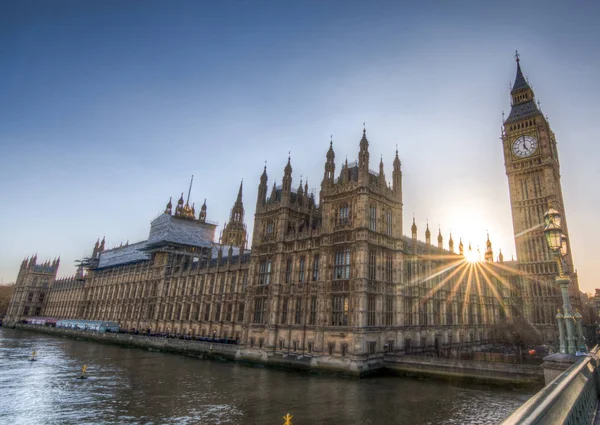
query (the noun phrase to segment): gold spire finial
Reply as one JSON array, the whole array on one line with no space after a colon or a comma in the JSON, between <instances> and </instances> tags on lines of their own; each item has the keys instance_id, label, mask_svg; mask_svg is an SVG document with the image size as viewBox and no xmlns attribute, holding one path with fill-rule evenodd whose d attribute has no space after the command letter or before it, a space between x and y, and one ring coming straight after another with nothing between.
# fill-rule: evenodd
<instances>
[{"instance_id":1,"label":"gold spire finial","mask_svg":"<svg viewBox=\"0 0 600 425\"><path fill-rule=\"evenodd\" d=\"M286 421L283 425L292 425L291 419L294 417L288 413L282 418Z\"/></svg>"},{"instance_id":2,"label":"gold spire finial","mask_svg":"<svg viewBox=\"0 0 600 425\"><path fill-rule=\"evenodd\" d=\"M517 63L521 62L520 61L520 53L519 55L518 50L515 50L515 58Z\"/></svg>"}]
</instances>

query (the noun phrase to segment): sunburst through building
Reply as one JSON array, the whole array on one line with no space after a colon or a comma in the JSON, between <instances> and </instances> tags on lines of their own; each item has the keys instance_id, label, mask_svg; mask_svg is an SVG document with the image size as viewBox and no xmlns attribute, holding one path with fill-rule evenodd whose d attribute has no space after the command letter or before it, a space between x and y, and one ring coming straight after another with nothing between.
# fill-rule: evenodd
<instances>
[{"instance_id":1,"label":"sunburst through building","mask_svg":"<svg viewBox=\"0 0 600 425\"><path fill-rule=\"evenodd\" d=\"M550 278L556 273L539 228L546 202L553 199L563 211L555 140L547 122L533 102L533 93L523 77L518 62L510 115L505 121L503 138L519 261L505 261L501 250L496 257L488 234L484 253L459 239L457 252L451 233L446 244L440 228L434 245L428 223L421 240L414 216L408 237L403 234L402 169L398 150L393 154L391 180L387 180L382 157L378 172L372 171L366 129L358 142L358 161L344 161L336 174L334 143L330 140L317 200L306 180L293 185L291 157L286 163L281 183L269 183L266 165L260 177L250 248L244 221L243 188L241 184L220 240L215 242L216 224L209 220L206 199L198 215L190 201L191 185L185 200L182 192L174 211L171 199L162 214L152 221L147 240L106 250L104 239L97 242L88 258L82 259L76 276L56 280L58 261L38 265L36 257L22 261L9 311L9 321L35 316L116 321L123 328L154 334L169 334L233 341L240 345L240 358L291 356L315 367L329 366L362 373L386 353L434 352L442 356L463 349L477 349L505 337L508 329L530 332L535 340L552 343L556 337L551 324L559 298ZM574 276L573 295L579 290Z\"/></svg>"}]
</instances>

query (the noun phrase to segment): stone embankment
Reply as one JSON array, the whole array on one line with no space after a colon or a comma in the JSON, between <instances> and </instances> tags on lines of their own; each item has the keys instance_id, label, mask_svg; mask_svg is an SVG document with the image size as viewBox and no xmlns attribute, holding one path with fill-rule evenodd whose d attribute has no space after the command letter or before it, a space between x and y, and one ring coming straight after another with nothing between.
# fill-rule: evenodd
<instances>
[{"instance_id":1,"label":"stone embankment","mask_svg":"<svg viewBox=\"0 0 600 425\"><path fill-rule=\"evenodd\" d=\"M399 354L390 354L385 356L384 367L388 370L411 376L423 376L454 380L470 380L501 385L521 385L525 386L536 385L544 385L544 374L541 365L535 365L469 360L452 359L433 357L427 357L407 356Z\"/></svg>"},{"instance_id":2,"label":"stone embankment","mask_svg":"<svg viewBox=\"0 0 600 425\"><path fill-rule=\"evenodd\" d=\"M21 324L17 324L15 328L31 331L83 340L163 352L175 353L207 359L228 360L318 372L331 372L360 377L371 373L388 371L397 374L422 376L447 379L470 380L503 385L536 385L543 384L543 372L541 366L505 363L408 356L398 353L394 353L367 359L358 359L307 355L274 353L270 351L233 344L226 344L213 342L154 337L150 336L65 329Z\"/></svg>"}]
</instances>

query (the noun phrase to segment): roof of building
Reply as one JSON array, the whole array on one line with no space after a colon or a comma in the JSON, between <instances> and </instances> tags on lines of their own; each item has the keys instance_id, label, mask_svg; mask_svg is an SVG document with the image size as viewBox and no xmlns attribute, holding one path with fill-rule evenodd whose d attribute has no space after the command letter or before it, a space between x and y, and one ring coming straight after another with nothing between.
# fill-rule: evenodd
<instances>
[{"instance_id":1,"label":"roof of building","mask_svg":"<svg viewBox=\"0 0 600 425\"><path fill-rule=\"evenodd\" d=\"M97 268L104 268L133 263L142 261L146 261L150 259L150 255L143 250L147 247L149 241L140 242L104 251L100 253L99 263Z\"/></svg>"},{"instance_id":2,"label":"roof of building","mask_svg":"<svg viewBox=\"0 0 600 425\"><path fill-rule=\"evenodd\" d=\"M518 121L540 114L540 112L537 106L533 100L515 105L512 106L511 111L508 117L505 122L505 124L509 124Z\"/></svg>"},{"instance_id":3,"label":"roof of building","mask_svg":"<svg viewBox=\"0 0 600 425\"><path fill-rule=\"evenodd\" d=\"M517 73L515 79L515 81L513 85L512 92L519 90L525 89L529 89L530 87L527 81L523 75L520 66L519 62L517 62Z\"/></svg>"},{"instance_id":4,"label":"roof of building","mask_svg":"<svg viewBox=\"0 0 600 425\"><path fill-rule=\"evenodd\" d=\"M172 243L197 247L210 247L214 238L214 232L216 225L189 219L172 216L168 214L162 214L152 221L149 236L147 243L147 248Z\"/></svg>"}]
</instances>

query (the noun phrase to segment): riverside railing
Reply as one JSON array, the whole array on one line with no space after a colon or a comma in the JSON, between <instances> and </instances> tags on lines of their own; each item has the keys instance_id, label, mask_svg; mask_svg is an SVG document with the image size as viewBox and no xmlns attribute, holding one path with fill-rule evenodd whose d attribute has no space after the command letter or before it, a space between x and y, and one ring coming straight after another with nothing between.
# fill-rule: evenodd
<instances>
[{"instance_id":1,"label":"riverside railing","mask_svg":"<svg viewBox=\"0 0 600 425\"><path fill-rule=\"evenodd\" d=\"M541 424L548 425L561 424L568 425L591 424L595 414L599 397L598 370L599 361L598 356L598 345L591 350L590 355L580 359L569 368L531 398L501 423L501 425L532 425Z\"/></svg>"}]
</instances>

